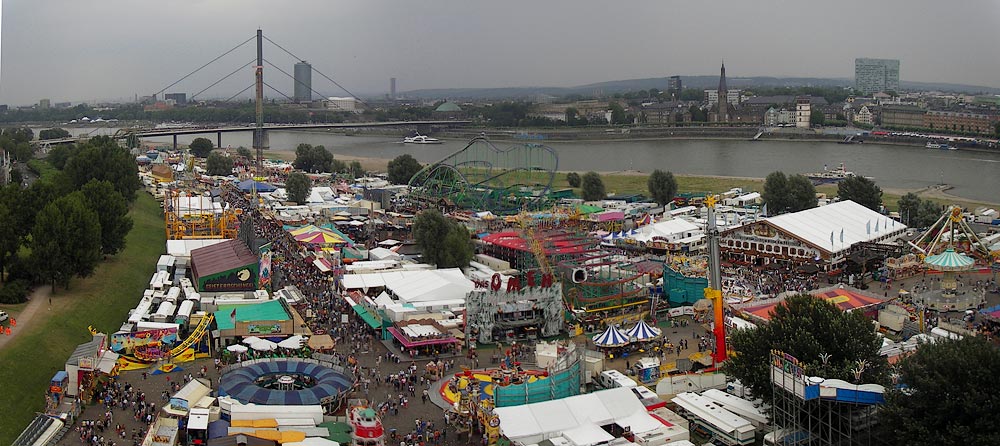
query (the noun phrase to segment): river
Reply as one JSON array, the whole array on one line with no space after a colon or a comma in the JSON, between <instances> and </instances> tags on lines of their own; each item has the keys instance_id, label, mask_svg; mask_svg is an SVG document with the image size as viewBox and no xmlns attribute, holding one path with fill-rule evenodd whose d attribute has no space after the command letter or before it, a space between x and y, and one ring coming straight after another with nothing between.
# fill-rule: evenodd
<instances>
[{"instance_id":1,"label":"river","mask_svg":"<svg viewBox=\"0 0 1000 446\"><path fill-rule=\"evenodd\" d=\"M960 197L987 202L1000 202L1000 153L961 150L945 151L906 146L867 144L846 145L829 142L799 141L684 140L608 141L540 141L553 147L559 153L559 170L584 172L591 170L605 172L632 170L650 172L655 169L668 170L678 174L750 177L763 177L776 170L794 173L820 171L826 165L833 169L844 162L848 170L874 178L879 185L888 189L919 189L943 182L953 187L949 193ZM439 145L405 145L398 143L399 138L388 136L347 136L337 133L273 131L268 133L271 150L291 151L300 143L322 145L344 158L357 157L390 159L407 152L423 163L434 162L464 147L467 141L449 140ZM223 134L223 145L251 147L251 133ZM177 141L186 144L196 136L180 136ZM512 142L497 141L498 148L508 147ZM159 142L170 143L172 138L152 138ZM72 129L73 134L91 129ZM204 135L214 141L215 134Z\"/></svg>"}]
</instances>

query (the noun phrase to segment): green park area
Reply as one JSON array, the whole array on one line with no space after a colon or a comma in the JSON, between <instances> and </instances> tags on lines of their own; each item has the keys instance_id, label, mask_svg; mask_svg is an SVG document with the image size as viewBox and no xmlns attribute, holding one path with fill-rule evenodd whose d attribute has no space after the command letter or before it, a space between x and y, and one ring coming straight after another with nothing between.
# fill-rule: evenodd
<instances>
[{"instance_id":1,"label":"green park area","mask_svg":"<svg viewBox=\"0 0 1000 446\"><path fill-rule=\"evenodd\" d=\"M111 333L117 330L127 313L139 299L159 256L165 250L165 236L162 212L157 202L147 193L139 192L129 214L135 222L127 237L127 244L124 250L100 263L93 276L74 280L68 291L60 286L52 297L52 306L45 301L30 323L18 326L14 330L25 330L0 351L0 414L0 444L11 444L35 415L43 409L45 392L50 378L58 371L64 369L64 362L77 345L89 341L88 325L101 332Z\"/></svg>"}]
</instances>

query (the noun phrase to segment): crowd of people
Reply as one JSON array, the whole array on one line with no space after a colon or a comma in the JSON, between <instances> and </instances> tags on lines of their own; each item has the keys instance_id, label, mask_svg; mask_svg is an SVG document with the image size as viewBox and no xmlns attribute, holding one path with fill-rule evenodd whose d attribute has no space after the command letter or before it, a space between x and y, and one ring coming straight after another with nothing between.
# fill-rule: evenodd
<instances>
[{"instance_id":1,"label":"crowd of people","mask_svg":"<svg viewBox=\"0 0 1000 446\"><path fill-rule=\"evenodd\" d=\"M147 401L146 394L136 389L127 382L115 380L99 383L95 396L96 403L103 409L103 415L95 419L81 419L77 427L76 431L80 439L80 444L90 446L106 446L129 445L138 446L147 430L137 428L127 429L120 418L115 422L116 417L132 417L135 422L147 427L155 420L158 408L155 402Z\"/></svg>"}]
</instances>

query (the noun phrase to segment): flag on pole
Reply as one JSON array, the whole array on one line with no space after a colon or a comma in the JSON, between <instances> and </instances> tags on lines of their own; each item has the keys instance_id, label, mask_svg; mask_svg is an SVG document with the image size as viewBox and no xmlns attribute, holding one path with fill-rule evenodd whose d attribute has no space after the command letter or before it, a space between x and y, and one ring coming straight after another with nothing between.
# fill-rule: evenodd
<instances>
[{"instance_id":1,"label":"flag on pole","mask_svg":"<svg viewBox=\"0 0 1000 446\"><path fill-rule=\"evenodd\" d=\"M762 210L762 215L766 217L767 215L767 204L765 203Z\"/></svg>"},{"instance_id":2,"label":"flag on pole","mask_svg":"<svg viewBox=\"0 0 1000 446\"><path fill-rule=\"evenodd\" d=\"M875 230L874 230L877 234L879 231L879 223L881 222L877 221L876 220Z\"/></svg>"},{"instance_id":3,"label":"flag on pole","mask_svg":"<svg viewBox=\"0 0 1000 446\"><path fill-rule=\"evenodd\" d=\"M230 314L230 318L233 325L235 326L236 323L236 319L237 311L235 307Z\"/></svg>"},{"instance_id":4,"label":"flag on pole","mask_svg":"<svg viewBox=\"0 0 1000 446\"><path fill-rule=\"evenodd\" d=\"M834 245L834 231L831 231L830 237L831 247L835 246Z\"/></svg>"},{"instance_id":5,"label":"flag on pole","mask_svg":"<svg viewBox=\"0 0 1000 446\"><path fill-rule=\"evenodd\" d=\"M866 224L866 234L869 235L871 234L871 224L870 219Z\"/></svg>"},{"instance_id":6,"label":"flag on pole","mask_svg":"<svg viewBox=\"0 0 1000 446\"><path fill-rule=\"evenodd\" d=\"M842 228L840 232L840 241L843 245L844 241L844 229Z\"/></svg>"}]
</instances>

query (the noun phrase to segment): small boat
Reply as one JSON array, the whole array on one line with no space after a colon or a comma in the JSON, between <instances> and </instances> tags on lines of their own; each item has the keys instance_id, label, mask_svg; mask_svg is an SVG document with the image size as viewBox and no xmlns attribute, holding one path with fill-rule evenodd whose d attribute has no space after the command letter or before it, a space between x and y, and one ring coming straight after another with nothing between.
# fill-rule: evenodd
<instances>
[{"instance_id":1,"label":"small boat","mask_svg":"<svg viewBox=\"0 0 1000 446\"><path fill-rule=\"evenodd\" d=\"M926 148L931 149L941 149L943 145L936 143L928 141L925 145Z\"/></svg>"},{"instance_id":2,"label":"small boat","mask_svg":"<svg viewBox=\"0 0 1000 446\"><path fill-rule=\"evenodd\" d=\"M438 139L418 134L412 137L405 137L402 143L411 144L440 144L443 142Z\"/></svg>"},{"instance_id":3,"label":"small boat","mask_svg":"<svg viewBox=\"0 0 1000 446\"><path fill-rule=\"evenodd\" d=\"M824 164L824 170L821 172L802 174L818 184L831 183L836 183L848 178L856 177L857 175L853 172L846 170L844 163L840 163L839 167L835 169L829 169ZM865 177L870 179L872 177Z\"/></svg>"},{"instance_id":4,"label":"small boat","mask_svg":"<svg viewBox=\"0 0 1000 446\"><path fill-rule=\"evenodd\" d=\"M348 411L348 422L352 428L351 437L351 446L385 446L384 433L384 428L376 410L369 406L367 400L353 400Z\"/></svg>"}]
</instances>

